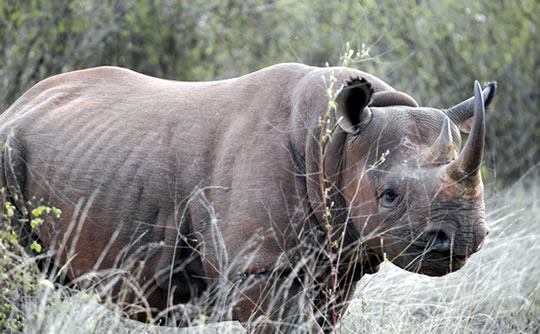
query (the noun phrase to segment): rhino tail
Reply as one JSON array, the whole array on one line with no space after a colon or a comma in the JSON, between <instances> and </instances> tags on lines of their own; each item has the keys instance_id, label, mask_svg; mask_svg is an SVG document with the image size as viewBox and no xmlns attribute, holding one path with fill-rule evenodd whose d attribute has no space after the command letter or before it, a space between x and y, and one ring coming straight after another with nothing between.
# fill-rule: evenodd
<instances>
[{"instance_id":1,"label":"rhino tail","mask_svg":"<svg viewBox=\"0 0 540 334\"><path fill-rule=\"evenodd\" d=\"M24 201L22 191L22 187L24 180L24 173L25 167L24 160L22 156L22 150L19 149L20 144L18 144L13 129L8 134L4 136L0 142L1 146L0 151L0 203L1 207L0 211L19 236L23 235L26 226L20 219L28 216L28 209ZM27 238L19 238L19 242L24 246L24 240Z\"/></svg>"}]
</instances>

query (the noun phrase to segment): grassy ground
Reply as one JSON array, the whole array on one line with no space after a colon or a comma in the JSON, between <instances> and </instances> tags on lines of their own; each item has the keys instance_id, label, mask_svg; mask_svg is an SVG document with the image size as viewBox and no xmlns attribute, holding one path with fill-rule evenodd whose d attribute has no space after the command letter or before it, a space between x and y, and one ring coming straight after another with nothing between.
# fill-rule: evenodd
<instances>
[{"instance_id":1,"label":"grassy ground","mask_svg":"<svg viewBox=\"0 0 540 334\"><path fill-rule=\"evenodd\" d=\"M487 220L491 230L483 249L472 257L462 270L443 277L435 278L405 272L389 263L384 263L379 274L364 276L357 288L357 296L345 316L339 331L341 334L354 333L540 333L540 212L540 170L533 171L512 187L501 192L489 195L487 202ZM10 241L9 235L3 233L0 242L0 298L0 324L5 332L19 332L23 327L25 333L129 333L142 331L126 324L122 318L123 310L113 304L104 309L95 296L84 292L73 291L61 286L55 286L38 273L34 262Z\"/></svg>"}]
</instances>

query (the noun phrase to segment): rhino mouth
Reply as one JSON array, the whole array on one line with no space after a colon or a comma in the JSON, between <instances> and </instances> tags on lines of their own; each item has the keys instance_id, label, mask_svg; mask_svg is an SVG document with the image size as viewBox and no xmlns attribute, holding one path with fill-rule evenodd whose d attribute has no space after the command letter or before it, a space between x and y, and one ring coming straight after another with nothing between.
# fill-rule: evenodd
<instances>
[{"instance_id":1,"label":"rhino mouth","mask_svg":"<svg viewBox=\"0 0 540 334\"><path fill-rule=\"evenodd\" d=\"M453 243L451 239L447 237L447 234L440 231L427 235L425 239L412 245L408 252L403 255L410 260L404 269L415 272L425 274L431 276L441 276L461 269L465 264L468 258L466 255L458 253L452 246Z\"/></svg>"},{"instance_id":2,"label":"rhino mouth","mask_svg":"<svg viewBox=\"0 0 540 334\"><path fill-rule=\"evenodd\" d=\"M414 259L404 268L407 270L431 276L442 276L460 269L465 265L467 259L465 256L459 255L442 254L438 252L430 251L431 252L420 251L415 254L410 254Z\"/></svg>"},{"instance_id":3,"label":"rhino mouth","mask_svg":"<svg viewBox=\"0 0 540 334\"><path fill-rule=\"evenodd\" d=\"M439 230L431 233L428 233L423 251L425 255L424 260L423 258L422 272L429 275L441 275L461 269L464 266L468 255L459 253L454 245L454 240L448 237L447 233L441 230Z\"/></svg>"},{"instance_id":4,"label":"rhino mouth","mask_svg":"<svg viewBox=\"0 0 540 334\"><path fill-rule=\"evenodd\" d=\"M421 264L418 272L426 275L433 276L442 276L460 269L464 266L466 262L466 258L462 256L449 256L442 258L434 258L433 256L429 256L424 259Z\"/></svg>"}]
</instances>

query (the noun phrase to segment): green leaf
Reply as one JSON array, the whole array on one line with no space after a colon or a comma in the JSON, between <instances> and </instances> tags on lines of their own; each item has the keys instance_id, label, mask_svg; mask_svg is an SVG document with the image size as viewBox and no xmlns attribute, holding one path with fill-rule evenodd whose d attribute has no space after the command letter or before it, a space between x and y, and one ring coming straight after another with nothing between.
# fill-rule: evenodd
<instances>
[{"instance_id":1,"label":"green leaf","mask_svg":"<svg viewBox=\"0 0 540 334\"><path fill-rule=\"evenodd\" d=\"M12 233L10 233L8 234L9 238L13 241L11 242L18 243L18 240L16 235Z\"/></svg>"},{"instance_id":2,"label":"green leaf","mask_svg":"<svg viewBox=\"0 0 540 334\"><path fill-rule=\"evenodd\" d=\"M34 240L30 247L33 250L38 253L41 253L42 247L38 242Z\"/></svg>"},{"instance_id":3,"label":"green leaf","mask_svg":"<svg viewBox=\"0 0 540 334\"><path fill-rule=\"evenodd\" d=\"M7 202L5 203L6 215L9 217L13 217L14 215L14 208L11 203Z\"/></svg>"},{"instance_id":4,"label":"green leaf","mask_svg":"<svg viewBox=\"0 0 540 334\"><path fill-rule=\"evenodd\" d=\"M45 211L48 215L52 210L50 207L42 205L32 210L32 215L37 217L44 213Z\"/></svg>"},{"instance_id":5,"label":"green leaf","mask_svg":"<svg viewBox=\"0 0 540 334\"><path fill-rule=\"evenodd\" d=\"M60 209L53 207L52 210L53 213L58 220L61 216L62 211Z\"/></svg>"},{"instance_id":6,"label":"green leaf","mask_svg":"<svg viewBox=\"0 0 540 334\"><path fill-rule=\"evenodd\" d=\"M35 218L33 219L32 219L30 224L32 228L36 228L35 227L44 223L44 220L41 218Z\"/></svg>"}]
</instances>

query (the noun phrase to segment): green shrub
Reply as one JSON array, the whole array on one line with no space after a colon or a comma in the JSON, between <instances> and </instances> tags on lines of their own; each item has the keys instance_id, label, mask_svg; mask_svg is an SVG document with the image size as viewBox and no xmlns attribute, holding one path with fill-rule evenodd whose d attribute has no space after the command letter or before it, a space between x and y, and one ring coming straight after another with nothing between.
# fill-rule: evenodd
<instances>
[{"instance_id":1,"label":"green shrub","mask_svg":"<svg viewBox=\"0 0 540 334\"><path fill-rule=\"evenodd\" d=\"M53 74L98 65L121 65L150 75L179 80L208 80L240 75L279 62L301 62L313 65L338 64L347 42L357 51L355 67L373 73L416 98L422 105L448 107L472 95L472 80L499 81L499 92L494 106L487 114L488 130L486 159L490 177L497 176L499 185L509 184L540 160L539 90L535 87L540 76L539 2L535 0L509 1L499 0L459 1L404 1L382 0L329 2L324 0L294 2L287 0L262 1L218 0L147 0L129 1L115 0L81 1L0 1L0 43L3 53L0 59L0 110L5 110L11 103L34 83Z\"/></svg>"}]
</instances>

